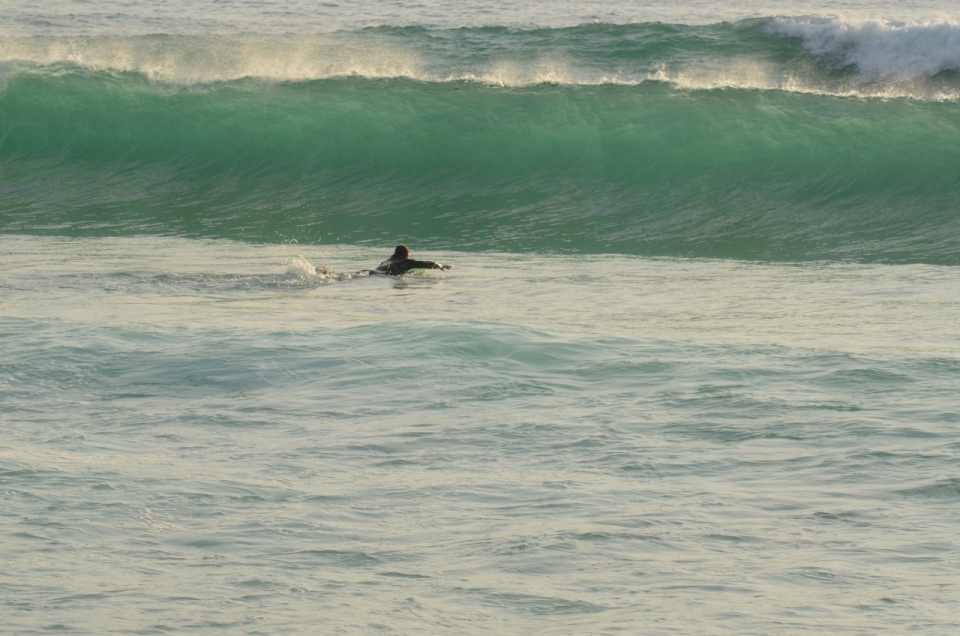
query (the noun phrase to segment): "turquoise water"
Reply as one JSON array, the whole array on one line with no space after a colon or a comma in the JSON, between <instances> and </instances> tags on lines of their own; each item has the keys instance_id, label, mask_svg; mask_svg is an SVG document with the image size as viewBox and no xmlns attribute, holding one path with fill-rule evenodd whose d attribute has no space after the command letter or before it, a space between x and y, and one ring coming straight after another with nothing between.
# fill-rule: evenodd
<instances>
[{"instance_id":1,"label":"turquoise water","mask_svg":"<svg viewBox=\"0 0 960 636\"><path fill-rule=\"evenodd\" d=\"M104 2L44 8L12 3L0 34L0 510L0 631L20 634L287 633L954 633L960 626L957 541L960 450L960 278L956 202L960 193L960 30L947 7L670 4L474 6L369 2L356 7L160 3L147 9ZM361 276L403 241L420 257L454 264L452 270L391 278Z\"/></svg>"},{"instance_id":2,"label":"turquoise water","mask_svg":"<svg viewBox=\"0 0 960 636\"><path fill-rule=\"evenodd\" d=\"M7 232L77 236L168 235L314 244L380 245L407 240L421 248L801 260L958 264L960 132L960 48L954 44L960 29L950 24L889 28L881 33L836 22L765 19L703 26L651 24L597 25L539 30L386 28L313 36L234 35L9 37L0 151L0 220ZM885 47L912 47L915 55L891 59Z\"/></svg>"}]
</instances>

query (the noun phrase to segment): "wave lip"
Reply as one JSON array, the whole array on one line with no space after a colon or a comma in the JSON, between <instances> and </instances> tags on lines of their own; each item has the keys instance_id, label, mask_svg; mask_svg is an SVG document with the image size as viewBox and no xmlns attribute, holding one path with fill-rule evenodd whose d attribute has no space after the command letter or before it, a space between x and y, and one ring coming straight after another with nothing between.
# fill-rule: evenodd
<instances>
[{"instance_id":1,"label":"wave lip","mask_svg":"<svg viewBox=\"0 0 960 636\"><path fill-rule=\"evenodd\" d=\"M299 82L353 76L375 79L388 78L422 78L423 65L415 48L386 42L365 42L363 38L340 35L307 37L285 37L248 34L241 36L206 36L158 35L134 37L116 36L0 38L0 65L13 63L36 67L78 67L88 71L112 73L138 73L155 82L190 86L218 83L250 78L279 82Z\"/></svg>"},{"instance_id":2,"label":"wave lip","mask_svg":"<svg viewBox=\"0 0 960 636\"><path fill-rule=\"evenodd\" d=\"M695 26L646 23L624 25L588 24L570 28L521 30L504 28L435 29L380 27L324 34L271 34L108 36L59 37L55 36L0 37L0 74L64 72L79 68L89 73L138 73L154 83L192 87L249 79L280 84L356 77L374 80L405 79L429 83L472 83L509 88L541 86L639 85L649 81L664 82L683 90L750 89L847 96L954 101L960 99L960 25L949 20L920 24L901 24L882 21L784 17Z\"/></svg>"}]
</instances>

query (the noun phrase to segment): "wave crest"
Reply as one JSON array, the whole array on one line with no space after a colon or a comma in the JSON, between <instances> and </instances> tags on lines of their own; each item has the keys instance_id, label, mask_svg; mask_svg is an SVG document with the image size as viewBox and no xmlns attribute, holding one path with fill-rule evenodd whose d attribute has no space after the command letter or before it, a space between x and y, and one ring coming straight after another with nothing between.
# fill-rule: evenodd
<instances>
[{"instance_id":1,"label":"wave crest","mask_svg":"<svg viewBox=\"0 0 960 636\"><path fill-rule=\"evenodd\" d=\"M0 37L0 91L5 77L17 72L55 72L76 67L97 73L135 73L159 83L181 86L207 85L250 78L274 83L315 81L351 77L374 79L404 79L432 83L468 82L512 88L546 85L580 86L637 85L650 81L666 82L682 89L708 90L733 88L851 96L953 101L960 98L960 24L947 20L934 23L901 24L884 21L786 17L696 26L653 23L625 25L598 24L562 29L519 30L502 28L476 29L376 28L325 34L272 34L43 37Z\"/></svg>"},{"instance_id":2,"label":"wave crest","mask_svg":"<svg viewBox=\"0 0 960 636\"><path fill-rule=\"evenodd\" d=\"M353 76L372 78L420 78L423 74L421 56L412 48L386 42L372 42L345 36L286 37L254 35L236 36L188 36L157 35L139 37L117 36L2 38L0 42L0 63L20 62L43 67L71 65L95 72L129 72L142 74L153 81L184 85L207 84L251 78L280 82L292 82Z\"/></svg>"}]
</instances>

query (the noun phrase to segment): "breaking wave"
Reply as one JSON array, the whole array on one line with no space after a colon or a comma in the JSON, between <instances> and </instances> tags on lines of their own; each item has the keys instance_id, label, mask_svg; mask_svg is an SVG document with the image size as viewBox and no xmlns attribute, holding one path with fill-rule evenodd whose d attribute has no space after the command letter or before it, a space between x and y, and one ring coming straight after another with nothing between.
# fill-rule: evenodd
<instances>
[{"instance_id":1,"label":"breaking wave","mask_svg":"<svg viewBox=\"0 0 960 636\"><path fill-rule=\"evenodd\" d=\"M588 25L560 30L380 28L321 35L140 36L0 38L0 129L0 232L88 235L155 233L274 242L377 244L408 240L420 246L462 249L547 250L766 259L841 259L960 264L960 222L954 208L960 192L959 26L951 22L908 24L816 18L774 18L700 26L658 24Z\"/></svg>"}]
</instances>

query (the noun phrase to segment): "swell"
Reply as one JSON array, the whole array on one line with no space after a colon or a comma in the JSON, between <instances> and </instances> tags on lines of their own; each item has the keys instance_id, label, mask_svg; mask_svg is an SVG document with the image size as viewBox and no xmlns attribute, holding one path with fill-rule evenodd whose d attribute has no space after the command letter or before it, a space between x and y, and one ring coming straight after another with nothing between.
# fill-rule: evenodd
<instances>
[{"instance_id":1,"label":"swell","mask_svg":"<svg viewBox=\"0 0 960 636\"><path fill-rule=\"evenodd\" d=\"M673 82L570 84L559 82L510 87L463 79L430 82L402 77L374 78L353 76L278 83L252 78L177 86L152 80L145 71L95 71L58 62L47 66L19 63L6 76L4 97L0 101L0 232L76 235L167 234L275 242L378 244L409 240L421 248L570 251L784 260L829 259L960 264L960 222L954 208L960 194L960 105L951 101L851 99L781 90L716 89L679 91ZM538 37L568 37L545 29Z\"/></svg>"}]
</instances>

